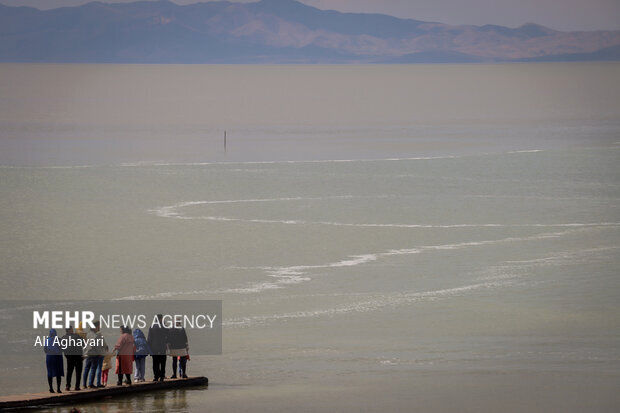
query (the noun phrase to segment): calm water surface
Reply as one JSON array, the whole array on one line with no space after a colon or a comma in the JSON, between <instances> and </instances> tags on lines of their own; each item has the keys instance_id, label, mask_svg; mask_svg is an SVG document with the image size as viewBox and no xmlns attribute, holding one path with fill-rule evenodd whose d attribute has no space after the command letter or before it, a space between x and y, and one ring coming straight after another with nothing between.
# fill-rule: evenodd
<instances>
[{"instance_id":1,"label":"calm water surface","mask_svg":"<svg viewBox=\"0 0 620 413\"><path fill-rule=\"evenodd\" d=\"M88 412L155 411L406 411L616 411L620 403L620 258L620 63L370 66L262 66L0 65L0 297L4 299L177 298L215 298L224 300L224 355L191 358L189 373L209 376L210 388L156 393L82 406ZM0 368L0 391L5 394L45 390L44 356L20 369Z\"/></svg>"}]
</instances>

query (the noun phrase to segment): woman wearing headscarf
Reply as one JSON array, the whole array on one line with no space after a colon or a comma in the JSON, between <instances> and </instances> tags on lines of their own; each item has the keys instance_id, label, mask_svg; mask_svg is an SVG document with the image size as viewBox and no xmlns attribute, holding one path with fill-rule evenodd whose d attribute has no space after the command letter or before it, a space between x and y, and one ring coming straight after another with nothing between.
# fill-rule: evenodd
<instances>
[{"instance_id":1,"label":"woman wearing headscarf","mask_svg":"<svg viewBox=\"0 0 620 413\"><path fill-rule=\"evenodd\" d=\"M55 329L50 329L48 338L46 338L44 349L46 356L46 362L48 381L49 389L50 393L54 393L52 385L53 378L56 377L57 393L61 393L61 379L64 375L62 352L61 348L57 341L57 333Z\"/></svg>"},{"instance_id":2,"label":"woman wearing headscarf","mask_svg":"<svg viewBox=\"0 0 620 413\"><path fill-rule=\"evenodd\" d=\"M121 334L114 348L117 353L116 362L116 373L118 376L117 386L122 386L123 382L123 375L126 375L126 384L131 385L131 375L133 371L133 364L135 356L135 344L134 339L129 328L123 326L121 329Z\"/></svg>"},{"instance_id":3,"label":"woman wearing headscarf","mask_svg":"<svg viewBox=\"0 0 620 413\"><path fill-rule=\"evenodd\" d=\"M143 332L139 329L135 329L133 332L133 336L136 348L135 355L135 359L136 369L135 373L134 378L136 382L145 382L145 365L146 357L151 353L149 345Z\"/></svg>"}]
</instances>

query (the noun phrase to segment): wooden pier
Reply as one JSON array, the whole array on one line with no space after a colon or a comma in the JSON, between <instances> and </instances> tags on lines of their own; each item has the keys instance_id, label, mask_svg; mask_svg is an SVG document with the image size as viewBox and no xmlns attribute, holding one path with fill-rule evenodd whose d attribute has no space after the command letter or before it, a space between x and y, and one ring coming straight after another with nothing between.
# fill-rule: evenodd
<instances>
[{"instance_id":1,"label":"wooden pier","mask_svg":"<svg viewBox=\"0 0 620 413\"><path fill-rule=\"evenodd\" d=\"M109 397L130 395L135 393L151 391L208 385L208 378L204 377L192 377L185 379L167 379L162 382L155 382L149 381L130 385L116 386L108 386L104 388L88 389L83 389L79 391L64 391L60 394L47 392L43 393L4 396L0 396L0 410L38 407L48 405L69 405L74 403L78 403L101 400Z\"/></svg>"}]
</instances>

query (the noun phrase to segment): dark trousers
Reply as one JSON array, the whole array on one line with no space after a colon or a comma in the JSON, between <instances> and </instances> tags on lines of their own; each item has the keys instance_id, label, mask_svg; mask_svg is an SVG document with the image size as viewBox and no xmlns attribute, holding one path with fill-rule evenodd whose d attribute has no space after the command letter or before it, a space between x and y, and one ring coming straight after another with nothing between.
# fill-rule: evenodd
<instances>
[{"instance_id":1,"label":"dark trousers","mask_svg":"<svg viewBox=\"0 0 620 413\"><path fill-rule=\"evenodd\" d=\"M154 378L157 379L161 379L165 378L165 370L166 360L167 356L165 354L163 355L152 355L153 366L153 370Z\"/></svg>"},{"instance_id":2,"label":"dark trousers","mask_svg":"<svg viewBox=\"0 0 620 413\"><path fill-rule=\"evenodd\" d=\"M179 364L179 372L178 372L181 377L186 374L186 369L187 357L180 357ZM178 357L172 357L172 364L173 376L177 376L177 361Z\"/></svg>"},{"instance_id":3,"label":"dark trousers","mask_svg":"<svg viewBox=\"0 0 620 413\"><path fill-rule=\"evenodd\" d=\"M118 378L117 385L122 385L123 379L123 374L117 374ZM129 374L125 374L127 384L131 384L131 375Z\"/></svg>"},{"instance_id":4,"label":"dark trousers","mask_svg":"<svg viewBox=\"0 0 620 413\"><path fill-rule=\"evenodd\" d=\"M82 369L83 359L81 355L66 355L67 365L67 374L66 387L70 387L72 379L73 372L75 371L75 378L76 376L75 386L79 388Z\"/></svg>"}]
</instances>

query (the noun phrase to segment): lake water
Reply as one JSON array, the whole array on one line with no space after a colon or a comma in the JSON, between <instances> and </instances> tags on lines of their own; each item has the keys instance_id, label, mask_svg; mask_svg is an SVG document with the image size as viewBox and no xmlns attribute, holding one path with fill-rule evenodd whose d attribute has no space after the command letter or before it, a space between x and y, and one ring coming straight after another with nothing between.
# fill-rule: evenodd
<instances>
[{"instance_id":1,"label":"lake water","mask_svg":"<svg viewBox=\"0 0 620 413\"><path fill-rule=\"evenodd\" d=\"M449 411L616 411L620 405L620 81L619 63L555 63L551 64L367 66L0 65L0 297L4 299L222 299L224 307L223 355L191 357L189 373L210 378L209 389L171 391L85 405L86 411ZM0 392L7 394L46 390L43 355L40 364L17 370L0 367Z\"/></svg>"}]
</instances>

